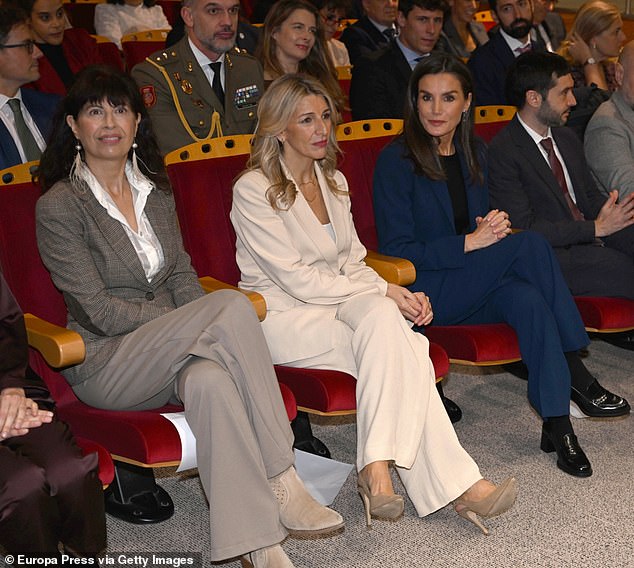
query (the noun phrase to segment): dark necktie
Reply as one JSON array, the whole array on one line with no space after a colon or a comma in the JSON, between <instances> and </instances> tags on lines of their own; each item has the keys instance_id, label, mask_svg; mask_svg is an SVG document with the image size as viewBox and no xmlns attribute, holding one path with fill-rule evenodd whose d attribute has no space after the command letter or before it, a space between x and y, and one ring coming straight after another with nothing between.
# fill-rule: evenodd
<instances>
[{"instance_id":1,"label":"dark necktie","mask_svg":"<svg viewBox=\"0 0 634 568\"><path fill-rule=\"evenodd\" d=\"M391 40L395 38L395 30L392 26L383 30L382 33L388 40Z\"/></svg>"},{"instance_id":2,"label":"dark necktie","mask_svg":"<svg viewBox=\"0 0 634 568\"><path fill-rule=\"evenodd\" d=\"M221 104L224 109L224 101L225 97L220 75L222 62L213 62L215 63L210 63L213 73L212 88L214 92Z\"/></svg>"},{"instance_id":3,"label":"dark necktie","mask_svg":"<svg viewBox=\"0 0 634 568\"><path fill-rule=\"evenodd\" d=\"M39 160L41 156L41 151L31 131L26 123L21 109L20 100L16 98L8 99L8 104L13 113L16 130L27 162L37 160Z\"/></svg>"},{"instance_id":4,"label":"dark necktie","mask_svg":"<svg viewBox=\"0 0 634 568\"><path fill-rule=\"evenodd\" d=\"M584 220L584 216L578 208L572 199L565 179L565 176L562 165L557 156L554 150L553 143L551 138L545 138L540 141L541 146L546 150L551 169L555 177L574 220Z\"/></svg>"}]
</instances>

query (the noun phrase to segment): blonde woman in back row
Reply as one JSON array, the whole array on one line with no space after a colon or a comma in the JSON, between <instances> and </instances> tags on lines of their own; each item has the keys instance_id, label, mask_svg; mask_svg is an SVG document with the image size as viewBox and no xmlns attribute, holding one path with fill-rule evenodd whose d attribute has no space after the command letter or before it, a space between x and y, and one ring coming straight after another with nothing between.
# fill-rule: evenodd
<instances>
[{"instance_id":1,"label":"blonde woman in back row","mask_svg":"<svg viewBox=\"0 0 634 568\"><path fill-rule=\"evenodd\" d=\"M393 463L419 516L425 516L453 501L456 512L484 529L477 516L497 516L512 506L518 491L513 477L498 486L482 478L476 463L461 446L437 393L427 338L411 330L407 320L418 325L428 324L434 316L427 296L386 282L364 263L365 251L357 236L351 216L347 182L336 168L337 150L332 99L321 83L305 75L286 75L273 82L258 105L258 120L248 169L235 183L231 219L237 234L237 259L241 272L241 287L261 293L266 299L268 314L262 325L274 362L291 366L342 370L357 377L357 453L358 489L363 501L368 525L372 517L396 520L403 512L404 498L395 494L388 466Z\"/></svg>"}]
</instances>

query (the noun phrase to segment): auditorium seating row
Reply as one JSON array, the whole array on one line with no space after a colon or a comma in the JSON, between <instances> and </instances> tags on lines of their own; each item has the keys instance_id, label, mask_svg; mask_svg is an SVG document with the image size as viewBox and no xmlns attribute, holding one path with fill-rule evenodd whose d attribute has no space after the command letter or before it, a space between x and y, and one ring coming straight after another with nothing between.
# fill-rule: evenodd
<instances>
[{"instance_id":1,"label":"auditorium seating row","mask_svg":"<svg viewBox=\"0 0 634 568\"><path fill-rule=\"evenodd\" d=\"M169 517L174 509L169 495L155 484L152 468L177 464L180 460L180 443L175 428L159 414L181 409L173 406L146 412L112 412L87 407L77 399L57 370L83 360L84 348L80 336L63 328L66 312L62 297L54 287L39 257L35 240L34 209L40 189L31 181L28 164L0 172L0 262L8 282L27 315L29 338L33 348L32 365L45 379L58 403L60 417L69 422L77 435L94 440L105 446L116 461L115 480L108 494L109 510L128 520L139 522L151 522ZM191 145L171 153L165 159L173 187L184 243L206 290L236 285L240 277L235 261L235 235L229 219L232 181L245 166L250 147L250 135L214 139ZM372 178L375 160L382 147L401 129L402 121L377 120L343 124L336 133L343 153L339 166L349 181L354 216L359 236L369 251L376 250L377 243L372 202ZM505 324L470 326L429 326L426 332L432 343L431 354L438 379L448 372L450 362L478 365L491 365L520 360L515 332ZM348 374L332 371L299 369L277 366L276 370L289 417L297 422L296 411L328 415L349 414L355 412L355 380ZM585 322L596 331L618 331L634 328L634 302L615 299L581 298L578 302ZM366 261L390 281L406 285L414 280L415 270L408 260L388 258L370 251ZM299 429L310 445L312 436L306 416L300 413ZM260 318L264 317L266 308L262 297L252 292L251 297Z\"/></svg>"}]
</instances>

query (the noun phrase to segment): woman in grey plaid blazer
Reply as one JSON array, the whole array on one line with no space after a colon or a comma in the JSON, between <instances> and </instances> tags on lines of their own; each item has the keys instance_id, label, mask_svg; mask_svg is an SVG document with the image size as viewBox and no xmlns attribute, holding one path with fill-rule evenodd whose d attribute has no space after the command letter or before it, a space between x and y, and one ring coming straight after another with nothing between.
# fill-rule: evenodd
<instances>
[{"instance_id":1,"label":"woman in grey plaid blazer","mask_svg":"<svg viewBox=\"0 0 634 568\"><path fill-rule=\"evenodd\" d=\"M160 407L171 400L183 401L186 418L196 438L199 475L211 505L210 514L212 561L241 556L244 565L262 567L291 567L291 563L279 545L287 534L327 534L343 527L342 516L312 500L293 469L292 436L264 337L250 303L240 293L224 291L205 296L183 247L176 220L174 203L145 109L133 80L112 69L92 66L78 75L56 120L53 137L41 161L40 180L45 192L37 204L37 231L39 251L57 287L63 292L68 309L68 327L80 333L86 344L86 362L64 372L76 395L87 404L106 409L134 410Z\"/></svg>"}]
</instances>

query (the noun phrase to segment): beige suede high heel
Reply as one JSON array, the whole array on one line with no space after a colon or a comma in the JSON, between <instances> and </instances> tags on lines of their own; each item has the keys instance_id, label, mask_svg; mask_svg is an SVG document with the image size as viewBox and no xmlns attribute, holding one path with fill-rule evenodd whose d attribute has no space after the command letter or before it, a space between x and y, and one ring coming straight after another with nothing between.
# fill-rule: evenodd
<instances>
[{"instance_id":1,"label":"beige suede high heel","mask_svg":"<svg viewBox=\"0 0 634 568\"><path fill-rule=\"evenodd\" d=\"M504 513L512 507L516 499L518 491L517 483L514 477L510 477L497 486L495 490L486 497L478 501L472 501L462 496L454 501L454 508L459 515L474 524L481 530L483 534L488 535L489 531L482 523L478 517L490 518Z\"/></svg>"},{"instance_id":2,"label":"beige suede high heel","mask_svg":"<svg viewBox=\"0 0 634 568\"><path fill-rule=\"evenodd\" d=\"M404 510L404 500L402 496L394 494L388 495L384 494L372 495L366 480L360 474L357 481L359 494L363 502L366 519L367 528L370 529L373 517L378 519L394 521L399 519L402 515Z\"/></svg>"}]
</instances>

